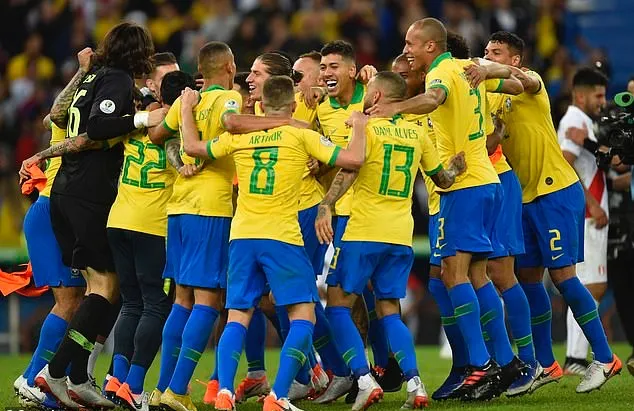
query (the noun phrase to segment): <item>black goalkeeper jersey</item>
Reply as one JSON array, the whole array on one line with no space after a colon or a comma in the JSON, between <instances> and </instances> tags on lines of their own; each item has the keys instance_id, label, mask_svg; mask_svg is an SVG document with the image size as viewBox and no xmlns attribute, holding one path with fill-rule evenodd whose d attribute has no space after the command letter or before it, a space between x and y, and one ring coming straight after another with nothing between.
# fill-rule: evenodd
<instances>
[{"instance_id":1,"label":"black goalkeeper jersey","mask_svg":"<svg viewBox=\"0 0 634 411\"><path fill-rule=\"evenodd\" d=\"M109 148L106 140L122 136L135 129L133 117L135 113L133 95L134 82L131 76L122 70L105 67L92 69L85 77L75 94L68 113L67 137L73 137L86 132L91 140L99 140L104 142L104 149L67 154L62 157L62 164L53 184L52 193L62 195L77 197L90 202L105 204L112 204L116 198L118 181L123 160L123 144L117 144Z\"/></svg>"}]
</instances>

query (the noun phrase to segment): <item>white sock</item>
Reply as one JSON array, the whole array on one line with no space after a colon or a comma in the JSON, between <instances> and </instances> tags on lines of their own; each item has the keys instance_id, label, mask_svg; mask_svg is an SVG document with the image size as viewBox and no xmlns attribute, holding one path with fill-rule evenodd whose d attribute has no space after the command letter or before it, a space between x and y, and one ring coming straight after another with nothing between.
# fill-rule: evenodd
<instances>
[{"instance_id":1,"label":"white sock","mask_svg":"<svg viewBox=\"0 0 634 411\"><path fill-rule=\"evenodd\" d=\"M253 371L247 372L247 378L253 379L257 379L261 378L265 376L265 370L256 370L258 371Z\"/></svg>"},{"instance_id":2,"label":"white sock","mask_svg":"<svg viewBox=\"0 0 634 411\"><path fill-rule=\"evenodd\" d=\"M419 376L414 376L407 381L407 392L412 392L416 390L421 384L421 380Z\"/></svg>"},{"instance_id":3,"label":"white sock","mask_svg":"<svg viewBox=\"0 0 634 411\"><path fill-rule=\"evenodd\" d=\"M589 347L589 343L584 334L583 331L576 321L570 308L568 308L566 321L567 325L567 345L566 356L578 359L586 359Z\"/></svg>"},{"instance_id":4,"label":"white sock","mask_svg":"<svg viewBox=\"0 0 634 411\"><path fill-rule=\"evenodd\" d=\"M371 375L372 374L366 374L359 377L358 382L359 390L365 390L369 388L373 385L373 379Z\"/></svg>"},{"instance_id":5,"label":"white sock","mask_svg":"<svg viewBox=\"0 0 634 411\"><path fill-rule=\"evenodd\" d=\"M95 342L94 347L90 355L88 360L87 371L88 374L91 378L94 374L94 370L96 363L96 362L104 347L104 344L97 342Z\"/></svg>"}]
</instances>

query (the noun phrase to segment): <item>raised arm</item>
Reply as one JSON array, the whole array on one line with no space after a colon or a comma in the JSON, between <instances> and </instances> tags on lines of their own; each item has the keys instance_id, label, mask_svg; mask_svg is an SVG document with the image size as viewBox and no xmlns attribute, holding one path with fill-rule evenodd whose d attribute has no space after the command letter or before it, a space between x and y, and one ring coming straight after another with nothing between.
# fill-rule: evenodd
<instances>
[{"instance_id":1,"label":"raised arm","mask_svg":"<svg viewBox=\"0 0 634 411\"><path fill-rule=\"evenodd\" d=\"M80 51L77 55L79 66L78 70L65 87L56 97L50 111L50 120L61 128L66 128L66 126L68 115L68 110L72 102L74 94L81 83L84 77L90 69L91 59L93 52L91 48L87 47Z\"/></svg>"},{"instance_id":2,"label":"raised arm","mask_svg":"<svg viewBox=\"0 0 634 411\"><path fill-rule=\"evenodd\" d=\"M495 127L493 133L489 134L487 137L486 145L488 154L489 156L493 154L502 140L505 132L505 125L503 121L499 117L494 115L493 120Z\"/></svg>"},{"instance_id":3,"label":"raised arm","mask_svg":"<svg viewBox=\"0 0 634 411\"><path fill-rule=\"evenodd\" d=\"M541 90L542 86L540 79L518 68L514 67L510 67L512 71L512 73L522 84L525 92L533 94L537 93Z\"/></svg>"},{"instance_id":4,"label":"raised arm","mask_svg":"<svg viewBox=\"0 0 634 411\"><path fill-rule=\"evenodd\" d=\"M200 140L193 113L193 109L199 101L199 94L197 91L187 88L181 94L181 104L180 108L181 112L181 133L183 144L183 151L188 155L201 158L210 158L207 148L208 141L204 141Z\"/></svg>"},{"instance_id":5,"label":"raised arm","mask_svg":"<svg viewBox=\"0 0 634 411\"><path fill-rule=\"evenodd\" d=\"M446 91L442 88L429 88L426 92L400 102L377 104L367 110L367 114L376 117L391 117L399 113L406 114L426 114L430 113L443 103L447 97Z\"/></svg>"},{"instance_id":6,"label":"raised arm","mask_svg":"<svg viewBox=\"0 0 634 411\"><path fill-rule=\"evenodd\" d=\"M292 120L287 118L258 116L250 114L224 113L222 120L225 130L233 134L244 134L257 131L265 130L282 126L292 124Z\"/></svg>"}]
</instances>

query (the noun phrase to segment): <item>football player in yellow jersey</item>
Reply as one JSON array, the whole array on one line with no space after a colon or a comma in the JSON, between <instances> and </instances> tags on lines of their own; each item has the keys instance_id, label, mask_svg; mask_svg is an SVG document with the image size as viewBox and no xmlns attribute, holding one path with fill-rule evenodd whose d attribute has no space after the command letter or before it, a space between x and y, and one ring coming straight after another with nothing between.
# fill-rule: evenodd
<instances>
[{"instance_id":1,"label":"football player in yellow jersey","mask_svg":"<svg viewBox=\"0 0 634 411\"><path fill-rule=\"evenodd\" d=\"M506 135L502 142L504 152L519 178L523 194L523 207L522 212L525 254L517 258L518 275L529 302L532 320L532 329L537 359L544 370L533 385L533 389L559 379L563 373L552 352L550 301L542 283L544 266L548 268L553 281L568 304L592 347L595 359L588 368L584 378L577 388L577 392L588 392L599 387L622 369L621 361L610 350L593 298L576 276L575 263L583 261L585 201L583 189L575 172L562 155L550 113L550 103L543 83L538 74L521 68L524 43L518 36L507 32L497 32L492 35L485 51L486 59L509 66L515 75L523 84L525 92L518 96L505 98L500 107L506 119ZM495 67L482 65L472 67L468 74L473 84L489 76Z\"/></svg>"},{"instance_id":2,"label":"football player in yellow jersey","mask_svg":"<svg viewBox=\"0 0 634 411\"><path fill-rule=\"evenodd\" d=\"M331 214L330 209L353 182L355 187L350 218L341 242L341 251L332 265L335 269L328 273L328 299L327 316L336 333L337 345L358 381L359 389L352 410L363 410L383 397L383 391L371 374L360 335L356 332L350 311L356 299L364 292L367 282L371 280L377 300L377 308L391 348L407 380L407 401L402 408L413 409L426 407L428 400L424 386L420 380L412 338L400 317L399 299L404 297L413 259L412 243L413 221L411 214L411 200L415 175L419 167L439 185L444 188L451 186L456 176L465 169L463 153L450 160L448 169L444 170L434 146L428 137L425 129L405 120L399 115L392 118L371 118L366 127L366 162L359 172L339 172L320 208L319 217L315 223L321 241L332 241ZM368 108L378 102L395 102L405 99L407 88L405 81L396 73L380 72L369 82L363 108ZM376 225L378 220L386 223Z\"/></svg>"},{"instance_id":3,"label":"football player in yellow jersey","mask_svg":"<svg viewBox=\"0 0 634 411\"><path fill-rule=\"evenodd\" d=\"M512 383L501 379L501 370L488 354L479 322L481 309L487 316L483 325L496 347L495 353L505 351L504 357L497 355L501 365L510 365L513 355L504 328L503 313L495 288L486 275L487 256L496 246L494 222L500 203L501 189L498 176L487 156L485 122L486 106L484 85L472 89L467 81L462 64L447 52L447 36L445 27L437 19L427 18L413 23L407 32L405 50L413 70L422 69L426 71L426 92L403 102L377 105L367 111L375 116L390 113L430 113L436 135L437 146L441 161L445 162L459 151L464 151L469 168L448 190L439 190L441 196L438 233L438 243L444 266L442 280L448 291L448 298L438 304L452 305L455 320L464 338L469 354L469 371L454 394L467 399L488 399L500 394ZM463 205L468 203L466 210Z\"/></svg>"},{"instance_id":4,"label":"football player in yellow jersey","mask_svg":"<svg viewBox=\"0 0 634 411\"><path fill-rule=\"evenodd\" d=\"M73 271L63 264L61 252L51 226L50 209L50 191L61 164L61 158L52 158L60 150L49 148L25 161L20 174L22 180L29 177L26 168L33 164L41 164L46 159L45 175L47 179L46 186L39 194L38 200L29 208L24 220L24 231L28 252L32 267L34 281L37 287L48 286L52 289L55 303L42 325L38 344L27 368L14 384L17 393L29 406L40 402L51 407L57 407L56 401L47 398L34 384L34 378L47 363L60 344L70 320L81 300L85 291L86 282L78 271ZM84 75L88 72L93 52L89 47L78 52L79 69L64 90L57 96L49 114L44 118L44 126L52 131L50 143L51 147L65 140L68 115L67 111L73 96ZM51 121L51 116L55 117L55 122Z\"/></svg>"},{"instance_id":5,"label":"football player in yellow jersey","mask_svg":"<svg viewBox=\"0 0 634 411\"><path fill-rule=\"evenodd\" d=\"M165 238L167 234L167 218L166 207L172 193L172 187L178 171L168 165L165 149L150 142L146 130L133 133L124 138L124 160L117 196L110 211L107 225L109 241L120 283L123 307L114 331L115 343L113 354L113 373L104 389L106 393L136 409L147 405L148 398L143 389L145 376L160 346L163 326L171 308L171 302L164 290L162 275L165 267ZM196 87L192 76L174 69L161 78L161 104L168 109L185 87Z\"/></svg>"},{"instance_id":6,"label":"football player in yellow jersey","mask_svg":"<svg viewBox=\"0 0 634 411\"><path fill-rule=\"evenodd\" d=\"M268 281L277 304L287 307L291 323L282 350L279 370L272 392L264 400L264 410L285 410L291 407L288 398L290 386L297 372L306 359L305 353L309 350L315 315L313 303L318 300L313 270L304 249L298 221L298 191L304 168L309 156L328 164L355 169L363 164L364 133L357 133L348 150L340 148L313 131L288 127L273 128L266 131L239 135L224 135L207 142L199 142L190 124L184 123L185 152L214 159L233 154L241 190L238 197L238 208L232 225L227 300L229 319L218 348L221 356L219 375L221 389L215 403L216 410L231 410L235 408L232 390L235 374L252 313ZM290 118L295 107L293 82L288 76L275 76L267 80L263 87L263 107L266 116ZM356 131L366 121L360 114L354 121ZM187 101L196 104L196 94L187 97ZM184 107L183 116L190 112Z\"/></svg>"},{"instance_id":7,"label":"football player in yellow jersey","mask_svg":"<svg viewBox=\"0 0 634 411\"><path fill-rule=\"evenodd\" d=\"M542 372L537 366L532 341L529 305L523 290L518 284L514 271L514 256L524 254L521 214L521 187L517 178L505 158L500 143L504 130L504 125L500 118L493 115L484 117L487 124L487 150L491 161L501 181L503 194L494 230L498 240L495 244L493 252L488 256L487 273L504 300L508 315L508 322L518 348L518 358L514 358L509 366L503 368L503 378L515 380L506 392L507 396L517 396L527 393L536 377ZM442 316L444 328L451 346L453 358L452 371L443 385L431 397L440 400L451 393L450 386L452 374L468 363L464 342L460 334L455 332L456 327L449 318ZM506 93L518 96L523 90L521 82L513 76L509 78L487 80L486 85L487 90L486 98L488 104L491 99ZM468 45L462 36L449 32L447 37L448 47L454 57L460 59L463 65L470 66L472 62ZM441 300L446 292L440 288L439 276L434 275L439 266L431 271L430 290ZM509 345L504 344L504 358L510 356ZM491 355L497 360L499 355L494 348ZM488 339L487 346L495 345L495 341ZM489 103L486 112L492 112ZM508 69L505 68L504 76L508 76ZM487 61L474 59L478 63ZM493 117L496 119L494 128ZM501 336L505 341L507 336Z\"/></svg>"}]
</instances>

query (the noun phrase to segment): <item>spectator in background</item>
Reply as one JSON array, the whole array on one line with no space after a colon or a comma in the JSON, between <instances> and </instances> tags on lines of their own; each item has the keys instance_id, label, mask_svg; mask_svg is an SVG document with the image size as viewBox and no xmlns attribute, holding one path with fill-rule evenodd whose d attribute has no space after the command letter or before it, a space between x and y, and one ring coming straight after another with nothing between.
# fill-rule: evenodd
<instances>
[{"instance_id":1,"label":"spectator in background","mask_svg":"<svg viewBox=\"0 0 634 411\"><path fill-rule=\"evenodd\" d=\"M291 19L291 31L295 36L299 37L306 27L310 27L311 34L318 34L322 43L333 41L340 37L339 30L339 17L337 12L329 6L326 0L312 0L312 4L294 13Z\"/></svg>"},{"instance_id":2,"label":"spectator in background","mask_svg":"<svg viewBox=\"0 0 634 411\"><path fill-rule=\"evenodd\" d=\"M489 27L488 31L492 33L499 31L506 31L514 33L522 38L526 38L528 33L528 24L526 11L520 8L513 7L511 0L491 0L491 11L489 21Z\"/></svg>"},{"instance_id":3,"label":"spectator in background","mask_svg":"<svg viewBox=\"0 0 634 411\"><path fill-rule=\"evenodd\" d=\"M452 31L464 37L467 41L470 49L474 55L481 55L488 38L483 26L475 19L475 13L469 4L467 0L447 0L444 4L444 13L447 25L446 26L447 30Z\"/></svg>"},{"instance_id":4,"label":"spectator in background","mask_svg":"<svg viewBox=\"0 0 634 411\"><path fill-rule=\"evenodd\" d=\"M204 20L200 22L201 26L200 34L204 37L206 42L211 41L215 41L228 42L233 35L240 21L240 17L234 10L231 0L215 0L213 3L213 13Z\"/></svg>"},{"instance_id":5,"label":"spectator in background","mask_svg":"<svg viewBox=\"0 0 634 411\"><path fill-rule=\"evenodd\" d=\"M255 59L259 54L259 42L257 38L260 35L257 31L257 24L254 17L246 16L241 22L234 36L230 42L230 46L233 51L235 58L235 62L239 70L248 70Z\"/></svg>"},{"instance_id":6,"label":"spectator in background","mask_svg":"<svg viewBox=\"0 0 634 411\"><path fill-rule=\"evenodd\" d=\"M7 77L10 82L29 76L29 69L33 69L35 72L30 74L37 79L44 79L49 80L55 75L55 66L52 60L42 54L42 39L39 33L32 33L26 40L23 52L15 56L10 59L7 68Z\"/></svg>"},{"instance_id":7,"label":"spectator in background","mask_svg":"<svg viewBox=\"0 0 634 411\"><path fill-rule=\"evenodd\" d=\"M254 38L257 48L263 47L270 41L269 26L269 22L277 15L283 12L278 4L278 0L260 0L255 8L246 14L247 18L252 18L255 22L255 26L256 34ZM256 57L260 54L255 50ZM249 65L255 60L251 59Z\"/></svg>"},{"instance_id":8,"label":"spectator in background","mask_svg":"<svg viewBox=\"0 0 634 411\"><path fill-rule=\"evenodd\" d=\"M171 36L183 28L184 21L173 3L169 1L164 1L158 5L156 18L150 20L148 27L153 39L157 51L165 51L164 48Z\"/></svg>"},{"instance_id":9,"label":"spectator in background","mask_svg":"<svg viewBox=\"0 0 634 411\"><path fill-rule=\"evenodd\" d=\"M107 32L122 20L123 12L123 8L120 2L112 1L106 1L104 2L100 2L97 8L97 18L93 30L93 39L96 43L100 43L104 38Z\"/></svg>"},{"instance_id":10,"label":"spectator in background","mask_svg":"<svg viewBox=\"0 0 634 411\"><path fill-rule=\"evenodd\" d=\"M627 84L627 91L630 93L634 94L634 76L630 78Z\"/></svg>"}]
</instances>

